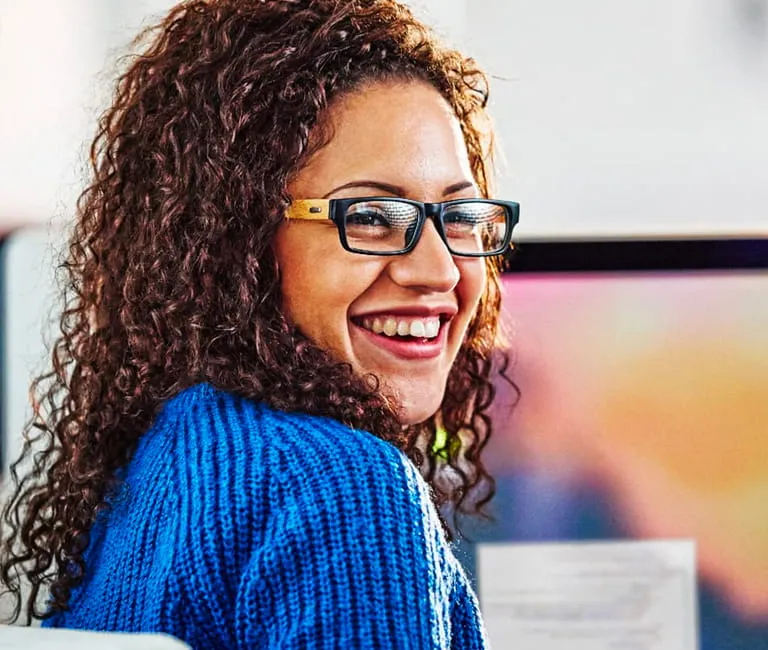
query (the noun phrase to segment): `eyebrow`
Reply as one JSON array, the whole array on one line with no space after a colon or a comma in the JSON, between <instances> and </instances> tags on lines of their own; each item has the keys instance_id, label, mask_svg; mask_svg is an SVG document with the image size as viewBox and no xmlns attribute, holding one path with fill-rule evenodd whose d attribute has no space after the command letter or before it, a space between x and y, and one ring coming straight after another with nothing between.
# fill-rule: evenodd
<instances>
[{"instance_id":1,"label":"eyebrow","mask_svg":"<svg viewBox=\"0 0 768 650\"><path fill-rule=\"evenodd\" d=\"M332 190L321 198L326 199L335 193L345 189L363 187L373 188L396 196L406 196L406 190L399 186L378 181L368 180L359 180L350 182L337 187ZM447 196L466 189L475 187L474 183L467 181L461 181L446 187L443 192L443 196Z\"/></svg>"}]
</instances>

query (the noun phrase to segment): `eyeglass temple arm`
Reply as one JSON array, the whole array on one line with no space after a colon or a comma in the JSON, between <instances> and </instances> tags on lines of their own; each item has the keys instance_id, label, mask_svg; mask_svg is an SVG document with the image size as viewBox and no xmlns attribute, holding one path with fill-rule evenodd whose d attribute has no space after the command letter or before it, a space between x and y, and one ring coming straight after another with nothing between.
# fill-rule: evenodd
<instances>
[{"instance_id":1,"label":"eyeglass temple arm","mask_svg":"<svg viewBox=\"0 0 768 650\"><path fill-rule=\"evenodd\" d=\"M286 217L290 219L313 220L326 220L330 218L330 200L326 199L305 199L303 200L294 200L289 206L286 211Z\"/></svg>"}]
</instances>

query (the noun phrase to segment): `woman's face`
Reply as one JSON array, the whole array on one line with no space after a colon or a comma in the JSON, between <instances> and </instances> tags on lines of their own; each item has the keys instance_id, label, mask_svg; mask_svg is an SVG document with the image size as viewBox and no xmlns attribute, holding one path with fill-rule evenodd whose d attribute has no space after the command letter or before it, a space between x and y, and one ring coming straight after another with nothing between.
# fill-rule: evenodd
<instances>
[{"instance_id":1,"label":"woman's face","mask_svg":"<svg viewBox=\"0 0 768 650\"><path fill-rule=\"evenodd\" d=\"M279 227L275 249L280 269L285 315L310 339L342 360L350 362L358 373L374 373L396 400L402 424L423 422L438 410L444 394L447 378L485 287L486 275L484 259L452 257L429 219L416 246L409 254L389 257L363 255L344 251L334 222L288 220ZM329 110L332 138L295 177L288 189L293 199L393 196L428 202L480 196L473 179L461 128L449 105L437 91L424 83L375 84L339 99ZM428 336L388 336L393 330Z\"/></svg>"}]
</instances>

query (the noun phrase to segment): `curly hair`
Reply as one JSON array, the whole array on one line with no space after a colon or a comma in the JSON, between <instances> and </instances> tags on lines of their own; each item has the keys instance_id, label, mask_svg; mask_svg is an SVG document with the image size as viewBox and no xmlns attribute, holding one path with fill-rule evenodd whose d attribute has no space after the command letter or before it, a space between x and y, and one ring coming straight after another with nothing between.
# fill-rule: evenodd
<instances>
[{"instance_id":1,"label":"curly hair","mask_svg":"<svg viewBox=\"0 0 768 650\"><path fill-rule=\"evenodd\" d=\"M67 608L72 589L82 582L90 528L163 403L185 388L202 381L282 410L330 416L350 426L368 430L406 451L430 483L441 512L479 513L496 489L479 456L493 430L487 411L495 395L491 379L500 305L498 261L488 261L488 285L452 370L441 409L427 422L403 429L375 377L355 375L350 365L333 358L285 321L272 239L291 200L286 188L317 147L315 136L333 99L373 81L416 80L432 84L451 105L461 124L475 180L488 196L491 138L486 113L487 78L472 60L439 44L432 33L396 0L192 0L175 7L157 26L145 30L136 41L139 50L118 80L114 101L101 119L91 151L93 179L80 198L65 262L64 307L52 353L52 369L32 383L33 417L26 430L22 456L13 467L14 493L2 512L6 528L0 575L15 604L13 621L24 611L28 622Z\"/></svg>"}]
</instances>

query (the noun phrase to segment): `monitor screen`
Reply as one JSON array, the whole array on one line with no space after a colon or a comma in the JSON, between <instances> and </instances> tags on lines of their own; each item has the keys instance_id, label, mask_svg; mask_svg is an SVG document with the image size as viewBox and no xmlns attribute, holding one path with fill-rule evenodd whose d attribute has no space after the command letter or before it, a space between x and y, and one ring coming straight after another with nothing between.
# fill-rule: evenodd
<instances>
[{"instance_id":1,"label":"monitor screen","mask_svg":"<svg viewBox=\"0 0 768 650\"><path fill-rule=\"evenodd\" d=\"M489 507L496 521L472 528L473 541L515 541L689 538L696 540L700 583L701 642L703 650L768 649L768 273L767 269L656 271L646 258L646 271L545 271L510 273L503 277L505 344L511 363L508 373L521 394L509 417L517 392L506 381L497 381L494 434L488 448L487 462L497 481L497 495Z\"/></svg>"}]
</instances>

